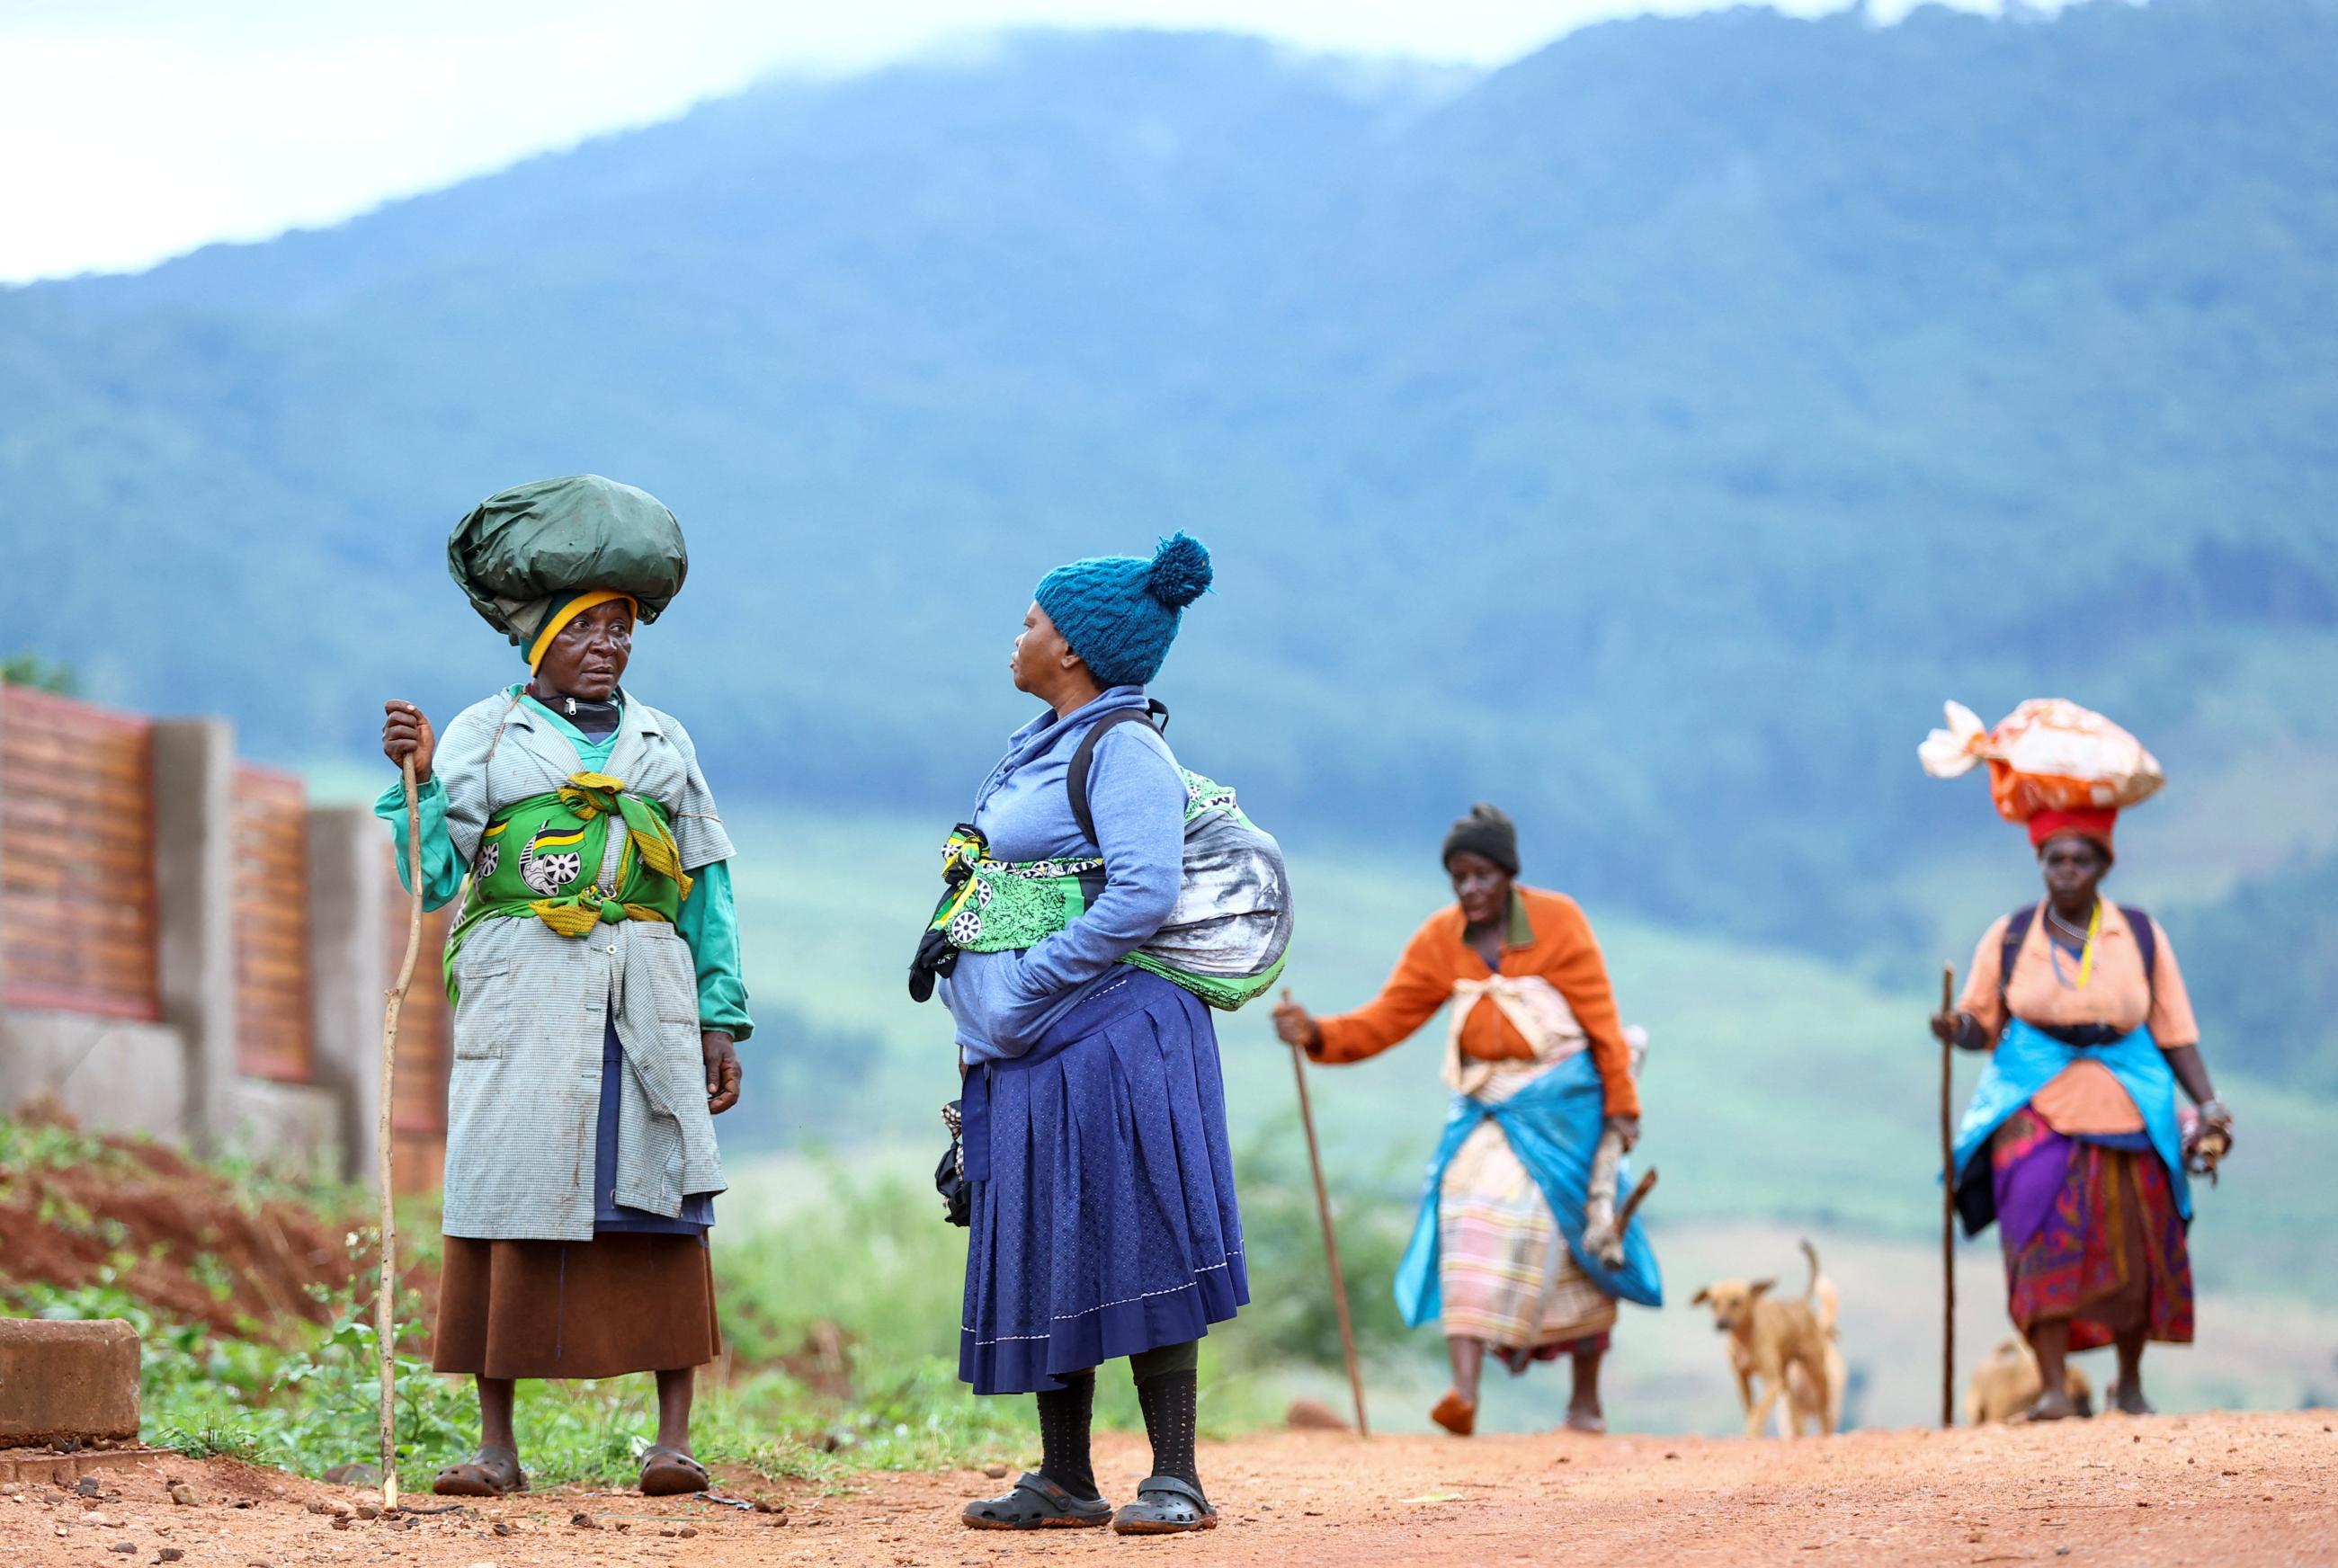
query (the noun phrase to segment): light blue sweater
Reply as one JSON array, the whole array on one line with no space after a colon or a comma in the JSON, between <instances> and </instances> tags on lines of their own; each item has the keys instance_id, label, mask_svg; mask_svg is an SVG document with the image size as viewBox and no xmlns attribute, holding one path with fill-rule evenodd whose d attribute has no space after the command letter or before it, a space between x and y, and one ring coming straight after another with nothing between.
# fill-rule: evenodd
<instances>
[{"instance_id":1,"label":"light blue sweater","mask_svg":"<svg viewBox=\"0 0 2338 1568\"><path fill-rule=\"evenodd\" d=\"M954 1017L961 1059L969 1064L1021 1055L1133 951L1160 930L1175 906L1184 859L1184 785L1168 745L1148 723L1120 723L1101 739L1093 755L1087 795L1100 845L1086 841L1071 809L1066 779L1080 738L1095 720L1116 710L1144 707L1143 688L1120 685L1064 719L1048 710L1019 730L977 796L973 823L999 859L1016 861L1103 856L1107 883L1104 893L1070 926L1027 950L962 954L940 991Z\"/></svg>"}]
</instances>

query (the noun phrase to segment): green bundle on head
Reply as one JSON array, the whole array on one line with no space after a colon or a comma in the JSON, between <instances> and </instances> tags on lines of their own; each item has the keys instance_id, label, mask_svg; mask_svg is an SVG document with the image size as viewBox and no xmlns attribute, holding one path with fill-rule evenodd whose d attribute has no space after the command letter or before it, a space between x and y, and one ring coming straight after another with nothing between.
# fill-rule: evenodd
<instances>
[{"instance_id":1,"label":"green bundle on head","mask_svg":"<svg viewBox=\"0 0 2338 1568\"><path fill-rule=\"evenodd\" d=\"M448 540L449 571L480 615L525 652L532 646L555 612L592 590L631 597L643 623L655 621L682 588L688 568L687 547L674 514L648 492L596 475L586 475L532 482L488 496L458 524Z\"/></svg>"}]
</instances>

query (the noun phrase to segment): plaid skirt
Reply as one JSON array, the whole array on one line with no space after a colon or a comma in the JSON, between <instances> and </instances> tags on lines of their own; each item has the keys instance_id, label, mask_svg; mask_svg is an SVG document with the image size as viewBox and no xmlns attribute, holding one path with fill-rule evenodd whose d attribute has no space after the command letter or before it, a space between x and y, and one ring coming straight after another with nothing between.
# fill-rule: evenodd
<instances>
[{"instance_id":1,"label":"plaid skirt","mask_svg":"<svg viewBox=\"0 0 2338 1568\"><path fill-rule=\"evenodd\" d=\"M2153 1340L2187 1344L2194 1338L2194 1293L2186 1232L2166 1168L2150 1148L2060 1134L2033 1110L2024 1108L1995 1132L1990 1152L2011 1318L2024 1331L2041 1319L2070 1318L2069 1348L2078 1351L2111 1344L2117 1332L2140 1325Z\"/></svg>"},{"instance_id":2,"label":"plaid skirt","mask_svg":"<svg viewBox=\"0 0 2338 1568\"><path fill-rule=\"evenodd\" d=\"M1508 1359L1547 1358L1606 1334L1616 1318L1616 1300L1586 1276L1574 1258L1543 1195L1498 1123L1489 1119L1473 1130L1447 1167L1439 1189L1438 1221L1440 1237L1439 1265L1442 1330L1447 1336L1481 1338Z\"/></svg>"}]
</instances>

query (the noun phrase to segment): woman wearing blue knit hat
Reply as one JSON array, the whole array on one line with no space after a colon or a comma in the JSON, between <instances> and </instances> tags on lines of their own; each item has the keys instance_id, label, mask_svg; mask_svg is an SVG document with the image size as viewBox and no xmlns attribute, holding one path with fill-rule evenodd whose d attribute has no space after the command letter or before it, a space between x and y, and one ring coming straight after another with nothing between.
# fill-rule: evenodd
<instances>
[{"instance_id":1,"label":"woman wearing blue knit hat","mask_svg":"<svg viewBox=\"0 0 2338 1568\"><path fill-rule=\"evenodd\" d=\"M1036 920L1017 948L921 953L920 965L942 976L965 1080L962 1146L970 1230L959 1368L978 1394L1036 1393L1044 1460L1005 1495L968 1504L962 1518L978 1529L1111 1525L1123 1534L1173 1534L1217 1524L1195 1469L1196 1344L1210 1324L1229 1319L1249 1298L1215 1037L1209 1011L1192 992L1126 960L1169 922L1181 886L1187 798L1184 776L1154 722L1144 688L1159 671L1188 606L1212 582L1208 552L1180 533L1148 557L1089 558L1054 570L1039 583L1009 663L1015 686L1049 707L1015 733L952 845L1036 878L1079 872L1088 887L1067 921ZM1096 1367L1128 1357L1154 1452L1152 1473L1116 1514L1095 1485L1088 1442ZM997 926L1001 899L977 912Z\"/></svg>"}]
</instances>

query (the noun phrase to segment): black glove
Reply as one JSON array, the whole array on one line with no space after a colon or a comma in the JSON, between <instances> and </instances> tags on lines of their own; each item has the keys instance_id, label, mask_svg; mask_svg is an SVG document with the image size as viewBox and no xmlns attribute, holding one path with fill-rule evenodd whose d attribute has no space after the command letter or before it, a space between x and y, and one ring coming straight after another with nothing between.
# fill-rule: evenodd
<instances>
[{"instance_id":1,"label":"black glove","mask_svg":"<svg viewBox=\"0 0 2338 1568\"><path fill-rule=\"evenodd\" d=\"M954 1101L944 1107L941 1114L951 1133L950 1143L938 1165L934 1183L945 1204L947 1222L963 1228L970 1225L971 1186L965 1176L962 1138L961 1102Z\"/></svg>"},{"instance_id":2,"label":"black glove","mask_svg":"<svg viewBox=\"0 0 2338 1568\"><path fill-rule=\"evenodd\" d=\"M924 1003L931 998L938 977L948 977L954 971L958 951L949 941L945 932L930 925L922 935L909 970L909 989L913 1002ZM966 865L954 863L945 871L944 877L948 889L943 899L944 908L971 874ZM969 824L960 823L953 828L953 837L974 837L976 831Z\"/></svg>"},{"instance_id":3,"label":"black glove","mask_svg":"<svg viewBox=\"0 0 2338 1568\"><path fill-rule=\"evenodd\" d=\"M909 970L909 989L912 1001L921 1003L929 1000L934 992L938 977L947 977L953 973L959 951L942 931L929 929L922 936Z\"/></svg>"}]
</instances>

